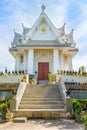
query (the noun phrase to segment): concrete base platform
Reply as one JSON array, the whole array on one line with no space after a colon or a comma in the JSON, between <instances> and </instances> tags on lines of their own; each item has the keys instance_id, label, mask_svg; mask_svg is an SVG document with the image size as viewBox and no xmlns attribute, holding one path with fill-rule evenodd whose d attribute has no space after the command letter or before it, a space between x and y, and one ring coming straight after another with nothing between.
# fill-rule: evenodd
<instances>
[{"instance_id":1,"label":"concrete base platform","mask_svg":"<svg viewBox=\"0 0 87 130\"><path fill-rule=\"evenodd\" d=\"M13 121L16 123L23 123L27 122L27 117L16 117L16 119L15 117Z\"/></svg>"},{"instance_id":2,"label":"concrete base platform","mask_svg":"<svg viewBox=\"0 0 87 130\"><path fill-rule=\"evenodd\" d=\"M36 110L31 111L27 110L29 111L22 109L24 110L20 110L16 111L15 116L16 117L23 117L24 116L28 118L49 118L53 119L51 118L55 119L53 118L57 119L62 118L66 118L66 110L60 110L62 109L58 110L54 110L53 108L53 110L47 109L49 110L44 110L34 111Z\"/></svg>"}]
</instances>

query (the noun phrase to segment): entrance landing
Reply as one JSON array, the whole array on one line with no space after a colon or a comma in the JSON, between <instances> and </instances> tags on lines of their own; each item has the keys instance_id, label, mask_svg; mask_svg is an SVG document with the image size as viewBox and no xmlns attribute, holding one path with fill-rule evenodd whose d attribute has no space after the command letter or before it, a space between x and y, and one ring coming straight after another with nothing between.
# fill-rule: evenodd
<instances>
[{"instance_id":1,"label":"entrance landing","mask_svg":"<svg viewBox=\"0 0 87 130\"><path fill-rule=\"evenodd\" d=\"M48 80L38 80L38 84L43 84L47 85L48 84Z\"/></svg>"}]
</instances>

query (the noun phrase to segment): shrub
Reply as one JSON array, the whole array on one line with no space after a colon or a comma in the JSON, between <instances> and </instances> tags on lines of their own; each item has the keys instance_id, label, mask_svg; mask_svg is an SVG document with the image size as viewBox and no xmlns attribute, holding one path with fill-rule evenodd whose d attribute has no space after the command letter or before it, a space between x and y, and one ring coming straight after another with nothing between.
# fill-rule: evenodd
<instances>
[{"instance_id":1,"label":"shrub","mask_svg":"<svg viewBox=\"0 0 87 130\"><path fill-rule=\"evenodd\" d=\"M85 116L84 117L84 122L85 130L87 130L87 115Z\"/></svg>"},{"instance_id":2,"label":"shrub","mask_svg":"<svg viewBox=\"0 0 87 130\"><path fill-rule=\"evenodd\" d=\"M76 120L80 121L81 119L81 114L83 107L83 105L76 99L74 99L73 102L73 113Z\"/></svg>"},{"instance_id":3,"label":"shrub","mask_svg":"<svg viewBox=\"0 0 87 130\"><path fill-rule=\"evenodd\" d=\"M52 73L50 73L48 74L49 80L50 81L56 81L56 74Z\"/></svg>"},{"instance_id":4,"label":"shrub","mask_svg":"<svg viewBox=\"0 0 87 130\"><path fill-rule=\"evenodd\" d=\"M4 102L0 103L0 111L2 116L2 120L5 120L6 118L6 113L8 110L10 106L10 101L5 100Z\"/></svg>"}]
</instances>

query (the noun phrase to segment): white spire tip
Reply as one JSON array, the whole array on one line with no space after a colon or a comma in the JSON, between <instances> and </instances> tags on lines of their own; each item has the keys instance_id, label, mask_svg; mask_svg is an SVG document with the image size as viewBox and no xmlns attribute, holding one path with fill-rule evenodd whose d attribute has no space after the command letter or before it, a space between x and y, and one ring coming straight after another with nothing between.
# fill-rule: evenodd
<instances>
[{"instance_id":1,"label":"white spire tip","mask_svg":"<svg viewBox=\"0 0 87 130\"><path fill-rule=\"evenodd\" d=\"M42 12L44 12L45 8L45 5L42 5L41 8L42 8Z\"/></svg>"}]
</instances>

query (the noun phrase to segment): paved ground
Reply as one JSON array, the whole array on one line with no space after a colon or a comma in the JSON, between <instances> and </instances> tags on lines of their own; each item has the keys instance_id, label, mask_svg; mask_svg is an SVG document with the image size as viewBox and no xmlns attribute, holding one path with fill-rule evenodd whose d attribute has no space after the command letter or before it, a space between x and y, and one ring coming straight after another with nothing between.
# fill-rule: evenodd
<instances>
[{"instance_id":1,"label":"paved ground","mask_svg":"<svg viewBox=\"0 0 87 130\"><path fill-rule=\"evenodd\" d=\"M35 119L31 120L27 120L29 121L26 123L15 123L11 122L3 123L0 124L0 130L84 130L83 125L84 124L79 124L77 123L72 120L68 120L64 119L65 120L61 119L63 120L49 120L37 119L33 120Z\"/></svg>"}]
</instances>

